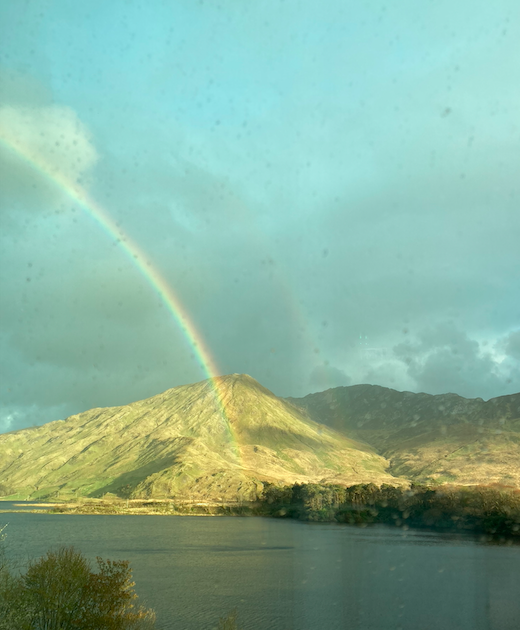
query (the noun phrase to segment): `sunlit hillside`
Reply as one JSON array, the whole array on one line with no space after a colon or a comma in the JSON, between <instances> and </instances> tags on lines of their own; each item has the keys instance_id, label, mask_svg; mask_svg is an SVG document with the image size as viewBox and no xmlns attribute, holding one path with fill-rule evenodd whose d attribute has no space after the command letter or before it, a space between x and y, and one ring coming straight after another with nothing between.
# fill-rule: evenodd
<instances>
[{"instance_id":1,"label":"sunlit hillside","mask_svg":"<svg viewBox=\"0 0 520 630\"><path fill-rule=\"evenodd\" d=\"M254 498L263 481L285 484L301 482L332 482L346 484L365 482L392 482L393 478L386 470L389 463L369 446L309 419L305 413L273 394L247 375L232 375L216 379L216 387L209 381L174 388L151 398L120 407L93 409L66 419L0 436L0 491L2 495L23 498L98 496L111 493L124 497L178 497L186 499L233 500Z\"/></svg>"}]
</instances>

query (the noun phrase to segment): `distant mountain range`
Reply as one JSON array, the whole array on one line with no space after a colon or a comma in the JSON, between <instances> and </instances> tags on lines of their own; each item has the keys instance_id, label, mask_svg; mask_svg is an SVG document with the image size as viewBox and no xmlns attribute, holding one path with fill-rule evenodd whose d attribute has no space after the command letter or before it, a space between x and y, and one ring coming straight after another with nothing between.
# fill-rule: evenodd
<instances>
[{"instance_id":1,"label":"distant mountain range","mask_svg":"<svg viewBox=\"0 0 520 630\"><path fill-rule=\"evenodd\" d=\"M484 401L480 398L469 399L453 394L432 395L421 393L401 392L374 385L356 385L348 387L340 387L298 399L288 399L301 410L306 411L308 416L346 435L369 444L389 462L388 472L397 477L404 477L412 481L430 484L449 483L466 485L495 483L520 487L520 393Z\"/></svg>"},{"instance_id":2,"label":"distant mountain range","mask_svg":"<svg viewBox=\"0 0 520 630\"><path fill-rule=\"evenodd\" d=\"M520 487L520 393L490 400L468 399L452 394L436 396L397 391L372 385L341 387L297 399L280 399L248 375L221 376L215 381L220 397L210 381L174 388L151 398L120 407L90 410L63 420L0 435L0 496L20 498L68 498L76 496L102 496L109 493L123 497L150 498L176 497L198 500L253 500L265 481L281 485L297 483L336 483L346 485L365 483L404 485L410 481L470 484L495 483Z\"/></svg>"}]
</instances>

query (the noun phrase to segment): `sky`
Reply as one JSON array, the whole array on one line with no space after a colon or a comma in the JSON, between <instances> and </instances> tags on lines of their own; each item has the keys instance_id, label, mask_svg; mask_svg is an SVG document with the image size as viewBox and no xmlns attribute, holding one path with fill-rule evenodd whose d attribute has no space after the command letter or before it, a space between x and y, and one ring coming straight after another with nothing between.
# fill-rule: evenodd
<instances>
[{"instance_id":1,"label":"sky","mask_svg":"<svg viewBox=\"0 0 520 630\"><path fill-rule=\"evenodd\" d=\"M0 4L0 432L36 425L96 407L126 404L214 374L248 373L279 396L300 396L338 386L370 383L401 390L488 398L520 392L520 5L514 0L479 3L452 0L381 2L269 0L258 2L171 0L124 1L22 0Z\"/></svg>"}]
</instances>

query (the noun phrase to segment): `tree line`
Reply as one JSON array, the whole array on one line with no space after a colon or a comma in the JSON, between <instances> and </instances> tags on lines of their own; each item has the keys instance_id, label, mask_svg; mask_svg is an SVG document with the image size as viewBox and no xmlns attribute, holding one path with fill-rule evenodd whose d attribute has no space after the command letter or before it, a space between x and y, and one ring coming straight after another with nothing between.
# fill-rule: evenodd
<instances>
[{"instance_id":1,"label":"tree line","mask_svg":"<svg viewBox=\"0 0 520 630\"><path fill-rule=\"evenodd\" d=\"M520 491L512 488L485 486L446 486L432 487L413 483L408 489L384 484L379 487L374 484L360 484L348 487L337 485L301 484L284 486L266 483L259 498L260 512L272 516L294 518L311 521L332 521L353 524L384 523L407 527L424 527L455 530L467 530L500 536L511 536L520 535Z\"/></svg>"}]
</instances>

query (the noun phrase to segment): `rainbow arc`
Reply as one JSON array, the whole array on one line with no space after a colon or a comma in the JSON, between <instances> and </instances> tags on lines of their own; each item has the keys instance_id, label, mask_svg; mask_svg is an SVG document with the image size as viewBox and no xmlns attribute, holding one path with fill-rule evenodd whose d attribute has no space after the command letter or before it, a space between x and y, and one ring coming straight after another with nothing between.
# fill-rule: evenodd
<instances>
[{"instance_id":1,"label":"rainbow arc","mask_svg":"<svg viewBox=\"0 0 520 630\"><path fill-rule=\"evenodd\" d=\"M146 254L141 248L120 226L101 205L94 200L82 186L71 181L61 173L50 167L41 156L35 155L13 138L0 131L0 144L10 151L64 192L69 198L80 206L117 244L128 257L160 298L188 343L214 393L219 410L226 424L237 455L239 454L237 439L225 408L224 397L219 384L219 370L202 334L195 325L179 297L157 269L150 263Z\"/></svg>"}]
</instances>

